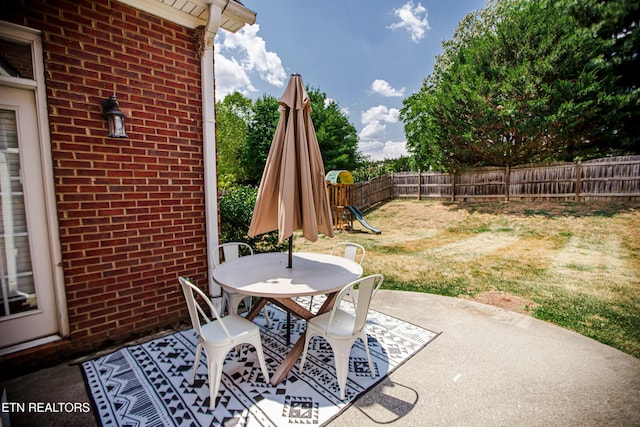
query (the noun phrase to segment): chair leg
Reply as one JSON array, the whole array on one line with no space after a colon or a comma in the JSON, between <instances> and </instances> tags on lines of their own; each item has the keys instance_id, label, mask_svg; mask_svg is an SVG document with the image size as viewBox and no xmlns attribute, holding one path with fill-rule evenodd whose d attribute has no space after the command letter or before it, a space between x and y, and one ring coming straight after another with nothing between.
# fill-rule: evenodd
<instances>
[{"instance_id":1,"label":"chair leg","mask_svg":"<svg viewBox=\"0 0 640 427\"><path fill-rule=\"evenodd\" d=\"M243 344L238 344L235 348L238 359L239 358L241 357L242 345Z\"/></svg>"},{"instance_id":2,"label":"chair leg","mask_svg":"<svg viewBox=\"0 0 640 427\"><path fill-rule=\"evenodd\" d=\"M250 309L252 305L252 300L250 296L247 296L241 300L244 302L245 310L248 312Z\"/></svg>"},{"instance_id":3,"label":"chair leg","mask_svg":"<svg viewBox=\"0 0 640 427\"><path fill-rule=\"evenodd\" d=\"M266 304L263 309L263 313L266 321L267 326L270 330L271 326L271 323L269 315Z\"/></svg>"},{"instance_id":4,"label":"chair leg","mask_svg":"<svg viewBox=\"0 0 640 427\"><path fill-rule=\"evenodd\" d=\"M223 293L220 311L220 313L223 317L225 314L225 310L228 310L228 308L230 305L229 296L226 291Z\"/></svg>"},{"instance_id":5,"label":"chair leg","mask_svg":"<svg viewBox=\"0 0 640 427\"><path fill-rule=\"evenodd\" d=\"M210 393L210 410L214 409L216 405L216 400L219 390L221 379L222 370L224 359L216 361L209 361L208 366L208 374Z\"/></svg>"},{"instance_id":6,"label":"chair leg","mask_svg":"<svg viewBox=\"0 0 640 427\"><path fill-rule=\"evenodd\" d=\"M202 348L202 344L200 343L199 343L196 350L194 362L193 370L189 384L193 385L195 378L197 368L199 364Z\"/></svg>"},{"instance_id":7,"label":"chair leg","mask_svg":"<svg viewBox=\"0 0 640 427\"><path fill-rule=\"evenodd\" d=\"M305 340L303 352L299 367L299 372L302 373L303 371L306 360L308 348L308 346L313 335L309 333L308 329L305 334Z\"/></svg>"},{"instance_id":8,"label":"chair leg","mask_svg":"<svg viewBox=\"0 0 640 427\"><path fill-rule=\"evenodd\" d=\"M373 364L371 359L369 350L368 345L368 340L366 332L363 331L362 335L360 337L363 341L368 363L370 370L370 374L372 378L375 377L375 373Z\"/></svg>"},{"instance_id":9,"label":"chair leg","mask_svg":"<svg viewBox=\"0 0 640 427\"><path fill-rule=\"evenodd\" d=\"M328 340L334 352L334 359L337 379L340 390L340 399L345 400L345 389L349 368L349 361L351 349L353 344L353 340Z\"/></svg>"},{"instance_id":10,"label":"chair leg","mask_svg":"<svg viewBox=\"0 0 640 427\"><path fill-rule=\"evenodd\" d=\"M247 311L251 306L251 297L243 294L235 293L224 292L224 298L222 299L226 301L226 306L228 314L237 314L239 306L243 301Z\"/></svg>"},{"instance_id":11,"label":"chair leg","mask_svg":"<svg viewBox=\"0 0 640 427\"><path fill-rule=\"evenodd\" d=\"M269 374L267 369L260 335L251 340L250 344L254 346L264 378L266 383L268 383L270 379Z\"/></svg>"}]
</instances>

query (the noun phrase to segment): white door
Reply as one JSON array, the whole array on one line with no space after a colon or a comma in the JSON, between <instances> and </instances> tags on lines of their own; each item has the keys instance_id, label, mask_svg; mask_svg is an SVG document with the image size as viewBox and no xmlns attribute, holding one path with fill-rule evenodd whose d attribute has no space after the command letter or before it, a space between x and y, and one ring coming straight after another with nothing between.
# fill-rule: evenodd
<instances>
[{"instance_id":1,"label":"white door","mask_svg":"<svg viewBox=\"0 0 640 427\"><path fill-rule=\"evenodd\" d=\"M36 109L35 94L33 90L0 86L0 282L1 286L0 303L0 349L58 333L59 329L56 313L56 301L54 295L52 258L50 248L46 214L44 181Z\"/></svg>"}]
</instances>

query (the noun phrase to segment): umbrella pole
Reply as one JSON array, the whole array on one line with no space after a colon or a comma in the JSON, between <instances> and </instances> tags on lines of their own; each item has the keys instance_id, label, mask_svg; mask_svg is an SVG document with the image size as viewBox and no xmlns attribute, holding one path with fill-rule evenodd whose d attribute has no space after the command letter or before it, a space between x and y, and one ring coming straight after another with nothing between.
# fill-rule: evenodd
<instances>
[{"instance_id":1,"label":"umbrella pole","mask_svg":"<svg viewBox=\"0 0 640 427\"><path fill-rule=\"evenodd\" d=\"M288 264L287 268L292 268L292 242L293 236L289 236L288 249ZM288 310L287 313L287 345L291 344L290 343L291 314Z\"/></svg>"}]
</instances>

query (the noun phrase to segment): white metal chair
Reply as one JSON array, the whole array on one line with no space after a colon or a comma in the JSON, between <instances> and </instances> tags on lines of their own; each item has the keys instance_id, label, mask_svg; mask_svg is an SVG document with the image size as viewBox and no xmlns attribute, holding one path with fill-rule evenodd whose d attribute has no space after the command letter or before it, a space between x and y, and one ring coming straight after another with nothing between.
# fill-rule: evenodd
<instances>
[{"instance_id":1,"label":"white metal chair","mask_svg":"<svg viewBox=\"0 0 640 427\"><path fill-rule=\"evenodd\" d=\"M179 276L179 281L184 294L193 327L198 336L198 344L195 355L193 371L189 384L193 385L202 350L204 348L207 361L210 393L210 409L214 409L219 388L224 361L228 352L235 347L239 347L243 344L250 344L255 348L262 372L265 378L265 382L269 382L268 371L266 367L259 328L256 324L240 316L233 314L222 318L217 311L205 293L185 278ZM208 305L211 315L211 319L205 312L199 301L203 301Z\"/></svg>"},{"instance_id":2,"label":"white metal chair","mask_svg":"<svg viewBox=\"0 0 640 427\"><path fill-rule=\"evenodd\" d=\"M352 260L357 262L362 266L366 253L366 251L364 247L356 243L350 242L338 242L332 249L331 255L341 255ZM382 279L373 290L372 298L376 294L382 283Z\"/></svg>"},{"instance_id":3,"label":"white metal chair","mask_svg":"<svg viewBox=\"0 0 640 427\"><path fill-rule=\"evenodd\" d=\"M340 242L333 246L331 251L331 255L342 256L358 263L362 266L366 253L366 251L364 247L356 243L350 242ZM312 309L313 301L313 296L310 296L309 309L310 311ZM377 289L373 292L377 291Z\"/></svg>"},{"instance_id":4,"label":"white metal chair","mask_svg":"<svg viewBox=\"0 0 640 427\"><path fill-rule=\"evenodd\" d=\"M252 247L246 243L242 242L229 242L217 246L216 250L218 251L222 250L222 261L220 261L218 253L214 257L214 265L216 268L223 262L230 261L245 255L253 255L254 253ZM221 311L223 313L227 310L229 314L237 314L240 305L244 300L244 305L247 310L249 310L251 306L251 298L252 297L225 289L223 295L223 301ZM268 327L270 327L270 321L266 305L263 311L266 321Z\"/></svg>"},{"instance_id":5,"label":"white metal chair","mask_svg":"<svg viewBox=\"0 0 640 427\"><path fill-rule=\"evenodd\" d=\"M363 341L372 378L375 374L368 348L366 330L366 320L369 307L374 290L381 285L384 277L380 274L375 274L357 280L345 286L340 292L331 311L308 320L307 325L303 355L300 364L300 372L302 372L306 360L309 342L313 336L321 336L331 345L334 355L336 374L340 390L340 399L345 400L345 389L348 373L350 351L355 341L359 338ZM341 309L340 305L346 296L353 294L355 286L358 286L357 295L354 301L355 316Z\"/></svg>"},{"instance_id":6,"label":"white metal chair","mask_svg":"<svg viewBox=\"0 0 640 427\"><path fill-rule=\"evenodd\" d=\"M362 266L366 253L366 251L364 247L356 243L350 242L339 242L332 248L331 255L343 256L357 262Z\"/></svg>"}]
</instances>

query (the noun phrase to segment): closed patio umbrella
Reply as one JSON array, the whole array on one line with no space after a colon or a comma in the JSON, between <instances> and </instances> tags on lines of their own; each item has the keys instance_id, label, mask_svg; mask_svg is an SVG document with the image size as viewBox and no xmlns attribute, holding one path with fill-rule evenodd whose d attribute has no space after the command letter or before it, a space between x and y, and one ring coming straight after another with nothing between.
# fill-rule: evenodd
<instances>
[{"instance_id":1,"label":"closed patio umbrella","mask_svg":"<svg viewBox=\"0 0 640 427\"><path fill-rule=\"evenodd\" d=\"M324 167L319 146L310 114L311 102L306 92L300 75L292 74L288 84L280 100L280 117L264 169L248 234L251 237L277 229L280 242L289 237L289 263L288 267L292 267L292 237L295 230L302 230L304 237L311 241L317 241L319 232L333 238L333 230L331 214L326 188Z\"/></svg>"}]
</instances>

